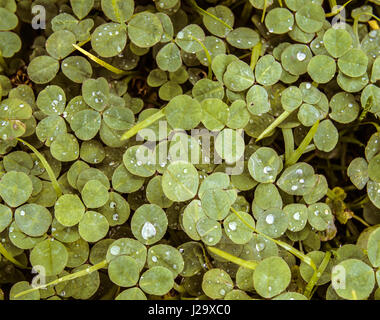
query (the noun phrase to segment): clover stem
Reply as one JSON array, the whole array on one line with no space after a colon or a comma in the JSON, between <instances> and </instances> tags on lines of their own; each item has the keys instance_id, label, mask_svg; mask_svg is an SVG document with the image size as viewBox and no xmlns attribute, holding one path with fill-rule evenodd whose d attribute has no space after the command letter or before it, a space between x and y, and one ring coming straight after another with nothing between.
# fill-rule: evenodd
<instances>
[{"instance_id":1,"label":"clover stem","mask_svg":"<svg viewBox=\"0 0 380 320\"><path fill-rule=\"evenodd\" d=\"M0 242L0 254L5 258L17 266L23 269L27 269L27 267L26 266L22 264L14 258L13 257L4 247Z\"/></svg>"},{"instance_id":2,"label":"clover stem","mask_svg":"<svg viewBox=\"0 0 380 320\"><path fill-rule=\"evenodd\" d=\"M128 71L124 71L117 68L113 66L98 58L89 52L83 49L79 46L75 44L72 44L75 48L76 49L88 57L92 60L105 68L110 71L116 74L121 75L125 75L129 73Z\"/></svg>"},{"instance_id":3,"label":"clover stem","mask_svg":"<svg viewBox=\"0 0 380 320\"><path fill-rule=\"evenodd\" d=\"M327 251L320 265L317 270L315 270L312 277L306 287L304 293L305 296L309 299L312 297L313 289L316 284L328 265L329 262L331 257L331 252L329 251Z\"/></svg>"},{"instance_id":4,"label":"clover stem","mask_svg":"<svg viewBox=\"0 0 380 320\"><path fill-rule=\"evenodd\" d=\"M233 30L233 27L229 25L224 21L207 11L198 6L195 0L187 0L190 5L201 15L204 16L206 15L222 24L227 28L231 30Z\"/></svg>"},{"instance_id":5,"label":"clover stem","mask_svg":"<svg viewBox=\"0 0 380 320\"><path fill-rule=\"evenodd\" d=\"M138 123L130 129L123 134L121 138L121 141L126 140L132 137L138 133L141 130L149 126L165 116L165 112L164 109L166 108L162 108L156 113Z\"/></svg>"},{"instance_id":6,"label":"clover stem","mask_svg":"<svg viewBox=\"0 0 380 320\"><path fill-rule=\"evenodd\" d=\"M264 6L262 15L261 19L261 23L265 22L264 21L265 15L266 14L267 0L264 0Z\"/></svg>"},{"instance_id":7,"label":"clover stem","mask_svg":"<svg viewBox=\"0 0 380 320\"><path fill-rule=\"evenodd\" d=\"M210 261L207 256L206 251L203 245L202 246L203 257L206 267L207 265L207 269L209 269L209 270L213 268L213 267Z\"/></svg>"},{"instance_id":8,"label":"clover stem","mask_svg":"<svg viewBox=\"0 0 380 320\"><path fill-rule=\"evenodd\" d=\"M306 149L309 145L316 133L319 126L319 119L311 128L297 149L293 152L289 158L286 158L285 165L286 166L290 166L296 163L299 159L304 153Z\"/></svg>"},{"instance_id":9,"label":"clover stem","mask_svg":"<svg viewBox=\"0 0 380 320\"><path fill-rule=\"evenodd\" d=\"M358 216L354 214L353 213L352 218L360 222L365 226L367 227L371 227L370 226L368 223Z\"/></svg>"},{"instance_id":10,"label":"clover stem","mask_svg":"<svg viewBox=\"0 0 380 320\"><path fill-rule=\"evenodd\" d=\"M104 260L94 265L83 270L70 274L57 279L46 284L34 287L34 288L23 291L15 295L15 298L25 295L38 290L46 288L52 285L55 285L68 281L84 276L85 276L93 272L103 268L108 265L108 264L107 260Z\"/></svg>"},{"instance_id":11,"label":"clover stem","mask_svg":"<svg viewBox=\"0 0 380 320\"><path fill-rule=\"evenodd\" d=\"M208 50L205 46L200 40L195 37L191 35L190 34L190 38L200 44L206 56L208 63L208 79L212 80L212 68L211 70L212 59L210 54Z\"/></svg>"},{"instance_id":12,"label":"clover stem","mask_svg":"<svg viewBox=\"0 0 380 320\"><path fill-rule=\"evenodd\" d=\"M262 48L262 44L260 40L252 49L251 58L250 67L253 71L259 58L261 54Z\"/></svg>"},{"instance_id":13,"label":"clover stem","mask_svg":"<svg viewBox=\"0 0 380 320\"><path fill-rule=\"evenodd\" d=\"M259 136L256 140L256 142L257 142L265 137L281 124L291 113L292 112L285 111L273 121Z\"/></svg>"},{"instance_id":14,"label":"clover stem","mask_svg":"<svg viewBox=\"0 0 380 320\"><path fill-rule=\"evenodd\" d=\"M358 31L358 27L359 19L360 15L358 15L354 20L353 25L353 29L356 41L357 41L357 47L360 47L360 40Z\"/></svg>"},{"instance_id":15,"label":"clover stem","mask_svg":"<svg viewBox=\"0 0 380 320\"><path fill-rule=\"evenodd\" d=\"M33 151L33 152L41 162L45 169L52 183L54 189L58 197L60 197L63 193L61 189L53 171L51 167L45 158L35 147L23 140L19 138L16 139L25 145L30 149Z\"/></svg>"},{"instance_id":16,"label":"clover stem","mask_svg":"<svg viewBox=\"0 0 380 320\"><path fill-rule=\"evenodd\" d=\"M285 149L285 159L287 162L293 152L294 152L294 138L292 129L288 128L283 128L282 131L284 139Z\"/></svg>"},{"instance_id":17,"label":"clover stem","mask_svg":"<svg viewBox=\"0 0 380 320\"><path fill-rule=\"evenodd\" d=\"M175 290L180 293L186 293L186 292L185 288L181 285L180 285L175 282L174 283L173 287L174 289Z\"/></svg>"},{"instance_id":18,"label":"clover stem","mask_svg":"<svg viewBox=\"0 0 380 320\"><path fill-rule=\"evenodd\" d=\"M288 244L282 241L274 239L259 231L255 228L250 225L235 209L231 207L230 209L246 226L255 232L272 241L281 247L300 259L302 261L307 264L315 270L317 269L315 264L313 260L309 257L304 254L300 251L296 249Z\"/></svg>"},{"instance_id":19,"label":"clover stem","mask_svg":"<svg viewBox=\"0 0 380 320\"><path fill-rule=\"evenodd\" d=\"M330 4L331 11L335 11L334 10L337 5L337 4L336 0L329 0L329 4Z\"/></svg>"},{"instance_id":20,"label":"clover stem","mask_svg":"<svg viewBox=\"0 0 380 320\"><path fill-rule=\"evenodd\" d=\"M334 16L338 14L345 9L346 6L354 0L350 0L348 1L338 8L335 0L333 1L335 5L331 7L331 13L327 13L326 16L326 17L330 17ZM332 0L330 3L330 7L331 5Z\"/></svg>"},{"instance_id":21,"label":"clover stem","mask_svg":"<svg viewBox=\"0 0 380 320\"><path fill-rule=\"evenodd\" d=\"M227 260L240 266L244 267L248 269L255 270L258 264L258 262L254 261L247 261L217 248L213 247L207 247L208 250L217 255Z\"/></svg>"},{"instance_id":22,"label":"clover stem","mask_svg":"<svg viewBox=\"0 0 380 320\"><path fill-rule=\"evenodd\" d=\"M280 7L284 7L283 6L282 0L278 0Z\"/></svg>"}]
</instances>

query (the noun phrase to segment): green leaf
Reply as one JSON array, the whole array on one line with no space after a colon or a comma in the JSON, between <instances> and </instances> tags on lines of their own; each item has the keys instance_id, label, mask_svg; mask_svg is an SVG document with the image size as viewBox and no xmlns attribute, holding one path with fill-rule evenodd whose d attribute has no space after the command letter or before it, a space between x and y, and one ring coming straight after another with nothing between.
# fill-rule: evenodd
<instances>
[{"instance_id":1,"label":"green leaf","mask_svg":"<svg viewBox=\"0 0 380 320\"><path fill-rule=\"evenodd\" d=\"M68 252L64 245L60 242L56 240L52 239L47 239L37 244L32 250L30 254L30 261L33 266L41 266L45 268L45 272L46 276L50 276L57 275L63 271L66 266L68 259Z\"/></svg>"},{"instance_id":2,"label":"green leaf","mask_svg":"<svg viewBox=\"0 0 380 320\"><path fill-rule=\"evenodd\" d=\"M58 72L59 68L59 62L51 57L42 55L35 58L31 61L28 67L28 75L32 81L38 84L44 84L49 82L54 79Z\"/></svg>"},{"instance_id":3,"label":"green leaf","mask_svg":"<svg viewBox=\"0 0 380 320\"><path fill-rule=\"evenodd\" d=\"M129 256L123 255L117 257L111 261L108 266L108 274L111 281L117 285L123 287L129 287L133 286L138 282L139 278L139 271L138 266L135 260Z\"/></svg>"},{"instance_id":4,"label":"green leaf","mask_svg":"<svg viewBox=\"0 0 380 320\"><path fill-rule=\"evenodd\" d=\"M47 232L50 226L52 221L52 217L50 212L45 208L37 204L26 204L16 209L15 214L15 221L18 227L21 231L30 236L35 237L41 236Z\"/></svg>"},{"instance_id":5,"label":"green leaf","mask_svg":"<svg viewBox=\"0 0 380 320\"><path fill-rule=\"evenodd\" d=\"M0 195L5 202L11 207L17 207L24 203L28 200L32 193L33 188L32 186L32 182L28 175L22 172L11 171L5 174L1 177L0 184Z\"/></svg>"},{"instance_id":6,"label":"green leaf","mask_svg":"<svg viewBox=\"0 0 380 320\"><path fill-rule=\"evenodd\" d=\"M84 100L89 106L97 111L103 111L108 104L109 96L109 86L107 80L102 77L97 79L88 79L84 81L82 88L82 93Z\"/></svg>"},{"instance_id":7,"label":"green leaf","mask_svg":"<svg viewBox=\"0 0 380 320\"><path fill-rule=\"evenodd\" d=\"M102 0L101 2L101 6L104 13L108 18L115 22L121 23L126 21L130 19L132 17L134 10L134 1L132 0L122 1L124 0Z\"/></svg>"},{"instance_id":8,"label":"green leaf","mask_svg":"<svg viewBox=\"0 0 380 320\"><path fill-rule=\"evenodd\" d=\"M121 53L125 47L127 38L126 32L121 28L119 24L115 23L107 23L99 26L95 29L91 36L91 44L96 53L103 57L113 57Z\"/></svg>"},{"instance_id":9,"label":"green leaf","mask_svg":"<svg viewBox=\"0 0 380 320\"><path fill-rule=\"evenodd\" d=\"M169 292L172 288L174 284L174 281L172 276L172 272L168 269L164 267L160 266L155 266L148 270L143 273L140 278L139 283L139 287L145 292L149 294L159 295L161 296Z\"/></svg>"},{"instance_id":10,"label":"green leaf","mask_svg":"<svg viewBox=\"0 0 380 320\"><path fill-rule=\"evenodd\" d=\"M192 164L182 161L177 161L170 164L166 169L162 177L162 185L163 191L167 198L171 199L169 200L180 202L189 200L195 196L197 192L199 183L199 179L198 174L196 170Z\"/></svg>"},{"instance_id":11,"label":"green leaf","mask_svg":"<svg viewBox=\"0 0 380 320\"><path fill-rule=\"evenodd\" d=\"M309 63L307 69L308 72L313 81L320 84L327 83L334 78L336 71L336 65L335 60L328 56L324 55L317 55L312 58ZM323 66L323 68L320 67Z\"/></svg>"},{"instance_id":12,"label":"green leaf","mask_svg":"<svg viewBox=\"0 0 380 320\"><path fill-rule=\"evenodd\" d=\"M163 244L159 244L149 248L147 260L149 268L152 268L156 266L161 266L166 268L172 272L174 278L176 278L178 275L183 270L184 266L184 261L181 254L178 250L171 246Z\"/></svg>"},{"instance_id":13,"label":"green leaf","mask_svg":"<svg viewBox=\"0 0 380 320\"><path fill-rule=\"evenodd\" d=\"M224 298L225 295L233 289L233 282L230 276L224 270L217 268L207 271L203 276L202 285L202 289L206 295L212 299L219 299Z\"/></svg>"},{"instance_id":14,"label":"green leaf","mask_svg":"<svg viewBox=\"0 0 380 320\"><path fill-rule=\"evenodd\" d=\"M93 71L91 65L84 57L78 56L72 56L63 60L61 66L63 74L72 81L76 83L82 83L86 80L90 78L91 78Z\"/></svg>"},{"instance_id":15,"label":"green leaf","mask_svg":"<svg viewBox=\"0 0 380 320\"><path fill-rule=\"evenodd\" d=\"M289 268L287 264L284 260L279 257L268 257L259 263L254 272L253 279L255 289L259 295L265 298L270 298L279 294L285 290L289 284L291 279L291 273Z\"/></svg>"},{"instance_id":16,"label":"green leaf","mask_svg":"<svg viewBox=\"0 0 380 320\"><path fill-rule=\"evenodd\" d=\"M146 12L141 12L133 16L133 18L129 21L128 26L128 34L131 41L136 45L143 48L147 48L151 47L160 41L163 33L163 28L159 18L152 13L145 11Z\"/></svg>"},{"instance_id":17,"label":"green leaf","mask_svg":"<svg viewBox=\"0 0 380 320\"><path fill-rule=\"evenodd\" d=\"M74 13L79 19L82 19L87 16L93 7L94 5L94 0L70 0L70 3Z\"/></svg>"},{"instance_id":18,"label":"green leaf","mask_svg":"<svg viewBox=\"0 0 380 320\"><path fill-rule=\"evenodd\" d=\"M80 235L85 241L90 242L96 242L105 237L109 229L109 225L106 218L101 214L97 212L93 211L86 211L78 226L78 230Z\"/></svg>"},{"instance_id":19,"label":"green leaf","mask_svg":"<svg viewBox=\"0 0 380 320\"><path fill-rule=\"evenodd\" d=\"M239 92L249 88L254 82L255 78L253 72L249 66L249 65L242 61L233 61L228 65L223 77L223 81L227 88L233 91Z\"/></svg>"},{"instance_id":20,"label":"green leaf","mask_svg":"<svg viewBox=\"0 0 380 320\"><path fill-rule=\"evenodd\" d=\"M226 39L229 44L239 49L250 49L254 47L259 41L260 39L258 33L250 28L244 27L238 27L240 28L236 28L228 33Z\"/></svg>"},{"instance_id":21,"label":"green leaf","mask_svg":"<svg viewBox=\"0 0 380 320\"><path fill-rule=\"evenodd\" d=\"M169 124L174 128L177 128L187 130L195 128L201 120L202 114L202 109L200 103L193 99L189 96L185 95L180 95L170 100L170 101L165 108L165 114Z\"/></svg>"},{"instance_id":22,"label":"green leaf","mask_svg":"<svg viewBox=\"0 0 380 320\"><path fill-rule=\"evenodd\" d=\"M0 32L0 50L2 57L9 58L13 57L15 53L19 52L22 46L22 43L20 38L16 33L7 31L3 31L5 32Z\"/></svg>"},{"instance_id":23,"label":"green leaf","mask_svg":"<svg viewBox=\"0 0 380 320\"><path fill-rule=\"evenodd\" d=\"M66 96L64 90L60 87L55 85L51 85L44 88L39 94L36 102L39 109L47 115L58 115L62 114L65 108L66 102Z\"/></svg>"},{"instance_id":24,"label":"green leaf","mask_svg":"<svg viewBox=\"0 0 380 320\"><path fill-rule=\"evenodd\" d=\"M168 43L162 48L160 50L157 54L156 58L157 64L159 68L165 71L174 72L179 69L182 64L182 60L181 58L180 51L175 43Z\"/></svg>"},{"instance_id":25,"label":"green leaf","mask_svg":"<svg viewBox=\"0 0 380 320\"><path fill-rule=\"evenodd\" d=\"M338 58L344 55L352 46L353 41L351 35L347 30L339 28L330 28L323 34L323 44L329 54L335 58Z\"/></svg>"},{"instance_id":26,"label":"green leaf","mask_svg":"<svg viewBox=\"0 0 380 320\"><path fill-rule=\"evenodd\" d=\"M333 267L331 276L332 282L336 284L334 288L335 292L342 298L350 300L360 300L367 299L373 290L375 285L375 278L373 269L363 262L359 260L355 259L349 259L344 261ZM344 281L343 286L341 282L344 275Z\"/></svg>"},{"instance_id":27,"label":"green leaf","mask_svg":"<svg viewBox=\"0 0 380 320\"><path fill-rule=\"evenodd\" d=\"M339 70L348 76L353 77L358 77L363 75L367 70L368 62L368 58L366 54L360 49L353 48L348 51L338 59L338 64Z\"/></svg>"},{"instance_id":28,"label":"green leaf","mask_svg":"<svg viewBox=\"0 0 380 320\"><path fill-rule=\"evenodd\" d=\"M74 51L72 45L76 42L76 38L74 34L67 30L60 30L53 33L46 41L46 49L49 55L55 59L60 60L66 57Z\"/></svg>"},{"instance_id":29,"label":"green leaf","mask_svg":"<svg viewBox=\"0 0 380 320\"><path fill-rule=\"evenodd\" d=\"M256 65L255 70L255 77L257 82L263 85L268 86L273 85L278 82L280 78L282 73L282 69L281 64L276 61L272 55L265 55L259 59Z\"/></svg>"},{"instance_id":30,"label":"green leaf","mask_svg":"<svg viewBox=\"0 0 380 320\"><path fill-rule=\"evenodd\" d=\"M135 237L142 243L149 245L155 243L161 239L164 235L166 231L168 223L167 217L164 211L158 206L154 204L144 204L137 209L132 217L131 224L132 232Z\"/></svg>"},{"instance_id":31,"label":"green leaf","mask_svg":"<svg viewBox=\"0 0 380 320\"><path fill-rule=\"evenodd\" d=\"M66 133L59 136L52 142L50 151L53 157L59 161L65 162L72 161L76 160L79 156L79 145L77 139L71 134Z\"/></svg>"},{"instance_id":32,"label":"green leaf","mask_svg":"<svg viewBox=\"0 0 380 320\"><path fill-rule=\"evenodd\" d=\"M330 152L334 149L338 142L338 131L334 125L331 121L331 120L326 119L328 120L323 120L319 125L314 137L314 142L317 148L322 151L326 152Z\"/></svg>"},{"instance_id":33,"label":"green leaf","mask_svg":"<svg viewBox=\"0 0 380 320\"><path fill-rule=\"evenodd\" d=\"M320 31L325 21L325 13L321 5L316 3L311 2L303 6L297 11L295 16L298 27L305 32L310 33L316 32Z\"/></svg>"},{"instance_id":34,"label":"green leaf","mask_svg":"<svg viewBox=\"0 0 380 320\"><path fill-rule=\"evenodd\" d=\"M217 5L219 6L207 8L207 12L208 12L220 20L215 20L212 16L204 14L203 17L203 23L210 33L219 37L225 37L232 30L225 25L226 24L232 27L234 23L234 16L231 10L227 7L223 5ZM224 24L219 21L222 20Z\"/></svg>"},{"instance_id":35,"label":"green leaf","mask_svg":"<svg viewBox=\"0 0 380 320\"><path fill-rule=\"evenodd\" d=\"M4 8L0 7L0 31L8 31L13 29L17 26L18 22L18 18L15 14L8 10Z\"/></svg>"},{"instance_id":36,"label":"green leaf","mask_svg":"<svg viewBox=\"0 0 380 320\"><path fill-rule=\"evenodd\" d=\"M263 183L270 183L275 181L277 175L282 167L281 160L278 155L273 149L266 147L262 147L252 154L248 162L248 168L250 173L254 180Z\"/></svg>"},{"instance_id":37,"label":"green leaf","mask_svg":"<svg viewBox=\"0 0 380 320\"><path fill-rule=\"evenodd\" d=\"M275 8L271 10L270 10L266 16L265 19L265 25L271 34L272 33L279 34L283 34L288 32L293 29L294 21L294 17L293 15L288 9L284 8Z\"/></svg>"}]
</instances>

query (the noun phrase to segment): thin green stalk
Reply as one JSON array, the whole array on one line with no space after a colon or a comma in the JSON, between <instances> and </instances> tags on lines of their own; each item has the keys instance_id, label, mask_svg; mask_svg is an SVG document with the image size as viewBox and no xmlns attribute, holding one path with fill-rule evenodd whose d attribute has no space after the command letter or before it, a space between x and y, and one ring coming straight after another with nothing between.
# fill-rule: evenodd
<instances>
[{"instance_id":1,"label":"thin green stalk","mask_svg":"<svg viewBox=\"0 0 380 320\"><path fill-rule=\"evenodd\" d=\"M246 226L255 232L272 241L292 254L297 257L302 261L307 264L315 270L317 269L315 264L313 260L312 259L290 245L282 241L274 239L261 232L260 232L255 228L250 225L235 209L231 207L230 209Z\"/></svg>"},{"instance_id":2,"label":"thin green stalk","mask_svg":"<svg viewBox=\"0 0 380 320\"><path fill-rule=\"evenodd\" d=\"M329 4L330 4L331 11L334 11L334 9L337 5L337 4L336 0L329 0Z\"/></svg>"},{"instance_id":3,"label":"thin green stalk","mask_svg":"<svg viewBox=\"0 0 380 320\"><path fill-rule=\"evenodd\" d=\"M198 6L195 0L188 0L188 2L200 15L205 16L205 15L208 16L216 21L217 21L222 24L227 28L231 30L233 30L233 27L229 25L224 21L207 11Z\"/></svg>"},{"instance_id":4,"label":"thin green stalk","mask_svg":"<svg viewBox=\"0 0 380 320\"><path fill-rule=\"evenodd\" d=\"M273 121L259 136L256 140L256 142L257 142L265 137L281 124L282 122L288 118L291 113L292 112L285 111Z\"/></svg>"},{"instance_id":5,"label":"thin green stalk","mask_svg":"<svg viewBox=\"0 0 380 320\"><path fill-rule=\"evenodd\" d=\"M208 250L217 255L231 262L243 267L253 270L257 267L258 263L259 262L253 261L247 261L217 248L213 247L207 247Z\"/></svg>"},{"instance_id":6,"label":"thin green stalk","mask_svg":"<svg viewBox=\"0 0 380 320\"><path fill-rule=\"evenodd\" d=\"M79 46L75 44L72 44L75 48L76 49L88 57L92 60L108 70L116 74L121 75L125 75L129 73L128 71L124 71L117 68L113 66L98 58L89 52L83 49Z\"/></svg>"},{"instance_id":7,"label":"thin green stalk","mask_svg":"<svg viewBox=\"0 0 380 320\"><path fill-rule=\"evenodd\" d=\"M60 187L58 182L52 169L49 164L45 158L35 147L23 140L19 138L16 139L25 145L30 149L33 151L33 152L41 162L47 172L50 179L52 183L54 189L58 197L60 197L63 193L61 188Z\"/></svg>"},{"instance_id":8,"label":"thin green stalk","mask_svg":"<svg viewBox=\"0 0 380 320\"><path fill-rule=\"evenodd\" d=\"M368 223L358 216L354 214L353 213L352 218L360 222L365 226L367 227L371 227L370 226Z\"/></svg>"},{"instance_id":9,"label":"thin green stalk","mask_svg":"<svg viewBox=\"0 0 380 320\"><path fill-rule=\"evenodd\" d=\"M335 0L334 3L331 3L330 1L330 5L335 3L336 4L332 7L331 8L331 12L326 14L326 17L330 17L334 16L338 14L345 9L346 6L354 0L349 0L337 9L334 10L334 8L337 8L337 5Z\"/></svg>"},{"instance_id":10,"label":"thin green stalk","mask_svg":"<svg viewBox=\"0 0 380 320\"><path fill-rule=\"evenodd\" d=\"M317 270L315 270L312 277L306 287L304 293L305 296L309 299L312 297L313 289L316 284L328 265L329 262L331 257L331 253L329 250L325 255L320 265Z\"/></svg>"},{"instance_id":11,"label":"thin green stalk","mask_svg":"<svg viewBox=\"0 0 380 320\"><path fill-rule=\"evenodd\" d=\"M206 56L208 63L208 79L212 80L212 68L211 70L212 59L210 54L208 50L205 46L200 40L195 37L191 35L190 36L192 39L200 44Z\"/></svg>"},{"instance_id":12,"label":"thin green stalk","mask_svg":"<svg viewBox=\"0 0 380 320\"><path fill-rule=\"evenodd\" d=\"M284 139L285 149L285 160L288 161L291 156L294 152L294 139L293 132L291 128L283 128L282 131Z\"/></svg>"},{"instance_id":13,"label":"thin green stalk","mask_svg":"<svg viewBox=\"0 0 380 320\"><path fill-rule=\"evenodd\" d=\"M305 149L303 154L305 154L309 152L314 151L316 148L314 144L309 144Z\"/></svg>"},{"instance_id":14,"label":"thin green stalk","mask_svg":"<svg viewBox=\"0 0 380 320\"><path fill-rule=\"evenodd\" d=\"M14 258L13 257L4 247L0 242L0 254L5 258L17 266L23 269L27 269L27 267L26 266L22 264Z\"/></svg>"},{"instance_id":15,"label":"thin green stalk","mask_svg":"<svg viewBox=\"0 0 380 320\"><path fill-rule=\"evenodd\" d=\"M181 285L180 285L175 282L174 283L173 287L174 289L175 290L180 293L186 293L186 289Z\"/></svg>"},{"instance_id":16,"label":"thin green stalk","mask_svg":"<svg viewBox=\"0 0 380 320\"><path fill-rule=\"evenodd\" d=\"M262 48L262 44L260 40L252 49L251 58L250 67L253 71L254 70L257 62L261 54Z\"/></svg>"},{"instance_id":17,"label":"thin green stalk","mask_svg":"<svg viewBox=\"0 0 380 320\"><path fill-rule=\"evenodd\" d=\"M67 275L50 282L49 283L34 287L34 288L23 291L15 295L15 298L17 298L35 291L46 288L50 286L59 284L68 281L81 277L85 276L93 272L103 268L108 264L107 260L103 260L97 264L80 271Z\"/></svg>"},{"instance_id":18,"label":"thin green stalk","mask_svg":"<svg viewBox=\"0 0 380 320\"><path fill-rule=\"evenodd\" d=\"M292 154L288 159L285 164L286 166L290 166L296 163L302 155L312 140L314 136L315 135L319 125L319 119L311 128L299 146Z\"/></svg>"},{"instance_id":19,"label":"thin green stalk","mask_svg":"<svg viewBox=\"0 0 380 320\"><path fill-rule=\"evenodd\" d=\"M123 134L121 138L122 141L130 138L137 134L139 131L149 126L157 121L161 118L165 116L165 108L164 108L162 109L161 109L156 113L142 121L138 123L130 129Z\"/></svg>"},{"instance_id":20,"label":"thin green stalk","mask_svg":"<svg viewBox=\"0 0 380 320\"><path fill-rule=\"evenodd\" d=\"M375 15L371 13L367 12L362 12L356 16L354 20L353 27L354 32L357 42L357 46L360 47L360 40L359 33L358 29L359 19L362 15L365 15L370 16L380 22L380 18L379 18Z\"/></svg>"},{"instance_id":21,"label":"thin green stalk","mask_svg":"<svg viewBox=\"0 0 380 320\"><path fill-rule=\"evenodd\" d=\"M266 11L267 5L267 0L264 0L264 6L262 15L261 19L261 23L263 23L265 18Z\"/></svg>"}]
</instances>

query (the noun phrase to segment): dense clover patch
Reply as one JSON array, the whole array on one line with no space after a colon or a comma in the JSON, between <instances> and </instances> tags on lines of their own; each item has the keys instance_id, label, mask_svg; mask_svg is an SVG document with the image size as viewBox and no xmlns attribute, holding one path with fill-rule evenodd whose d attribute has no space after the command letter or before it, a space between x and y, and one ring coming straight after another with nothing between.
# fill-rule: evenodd
<instances>
[{"instance_id":1,"label":"dense clover patch","mask_svg":"<svg viewBox=\"0 0 380 320\"><path fill-rule=\"evenodd\" d=\"M244 2L193 0L159 0L155 1L109 0L17 1L0 1L0 300L83 300L210 299L337 300L380 299L380 121L380 57L379 0L338 2L338 7L329 7L337 1L305 0L251 0ZM46 29L36 31L29 12L35 4L46 6ZM46 275L46 284L32 286L30 268Z\"/></svg>"}]
</instances>

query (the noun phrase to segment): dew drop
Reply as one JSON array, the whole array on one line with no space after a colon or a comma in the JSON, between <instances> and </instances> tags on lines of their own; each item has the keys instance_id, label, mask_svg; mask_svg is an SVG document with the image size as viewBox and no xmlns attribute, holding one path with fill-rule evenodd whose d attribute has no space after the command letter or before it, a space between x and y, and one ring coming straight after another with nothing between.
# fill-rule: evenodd
<instances>
[{"instance_id":1,"label":"dew drop","mask_svg":"<svg viewBox=\"0 0 380 320\"><path fill-rule=\"evenodd\" d=\"M110 253L113 255L118 255L120 252L120 247L118 246L112 246L110 250Z\"/></svg>"},{"instance_id":2,"label":"dew drop","mask_svg":"<svg viewBox=\"0 0 380 320\"><path fill-rule=\"evenodd\" d=\"M143 225L141 233L142 237L146 240L155 236L156 234L156 230L153 224L148 221Z\"/></svg>"},{"instance_id":3,"label":"dew drop","mask_svg":"<svg viewBox=\"0 0 380 320\"><path fill-rule=\"evenodd\" d=\"M266 218L265 220L267 224L273 224L274 220L274 216L271 214L269 214Z\"/></svg>"},{"instance_id":4,"label":"dew drop","mask_svg":"<svg viewBox=\"0 0 380 320\"><path fill-rule=\"evenodd\" d=\"M305 60L306 58L306 54L300 51L300 52L297 53L297 60L301 61L301 62Z\"/></svg>"},{"instance_id":5,"label":"dew drop","mask_svg":"<svg viewBox=\"0 0 380 320\"><path fill-rule=\"evenodd\" d=\"M230 222L228 225L229 229L233 231L235 231L237 227L237 223L235 222Z\"/></svg>"}]
</instances>

